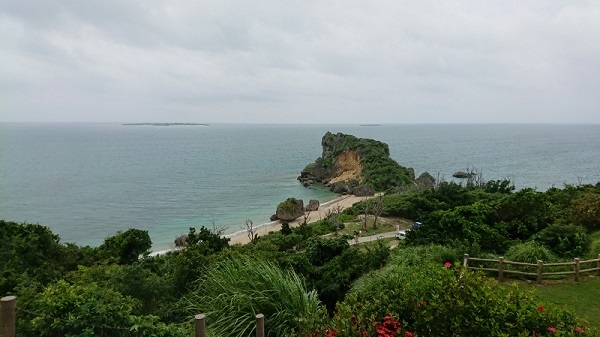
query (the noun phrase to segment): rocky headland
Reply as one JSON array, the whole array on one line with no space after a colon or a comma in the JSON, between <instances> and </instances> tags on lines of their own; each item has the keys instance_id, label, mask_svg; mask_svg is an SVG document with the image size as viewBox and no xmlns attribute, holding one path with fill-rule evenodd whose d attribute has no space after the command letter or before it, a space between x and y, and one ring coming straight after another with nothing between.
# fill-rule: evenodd
<instances>
[{"instance_id":1,"label":"rocky headland","mask_svg":"<svg viewBox=\"0 0 600 337\"><path fill-rule=\"evenodd\" d=\"M322 155L312 163L306 166L297 179L306 187L316 184L322 184L330 188L333 192L341 194L352 194L358 196L370 196L379 191L384 191L401 186L418 184L433 184L431 175L425 171L417 180L413 169L400 165L390 157L388 144L375 140L362 138L340 133L335 134L328 132L322 137Z\"/></svg>"}]
</instances>

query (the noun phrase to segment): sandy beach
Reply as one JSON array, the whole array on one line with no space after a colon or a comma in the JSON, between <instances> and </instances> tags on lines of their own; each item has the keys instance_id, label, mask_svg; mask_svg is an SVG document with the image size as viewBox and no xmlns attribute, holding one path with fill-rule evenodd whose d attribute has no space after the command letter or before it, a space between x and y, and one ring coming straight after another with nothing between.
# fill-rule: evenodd
<instances>
[{"instance_id":1,"label":"sandy beach","mask_svg":"<svg viewBox=\"0 0 600 337\"><path fill-rule=\"evenodd\" d=\"M364 197L359 197L352 195L345 195L347 196L342 196L326 203L320 205L319 209L317 211L307 212L309 217L308 222L310 223L318 221L324 218L328 211L330 211L339 207L343 210L350 207L356 203L365 199ZM260 237L272 231L279 231L281 228L281 221L275 221L275 222L255 228L255 231ZM230 237L230 244L245 244L250 242L246 232L242 231ZM299 226L304 219L304 216L290 222L290 227L294 227Z\"/></svg>"}]
</instances>

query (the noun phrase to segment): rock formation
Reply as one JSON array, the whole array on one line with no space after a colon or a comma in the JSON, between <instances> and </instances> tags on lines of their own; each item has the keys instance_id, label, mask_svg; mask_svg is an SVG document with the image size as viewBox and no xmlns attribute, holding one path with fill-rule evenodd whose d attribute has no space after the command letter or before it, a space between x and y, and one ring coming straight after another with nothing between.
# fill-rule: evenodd
<instances>
[{"instance_id":1,"label":"rock formation","mask_svg":"<svg viewBox=\"0 0 600 337\"><path fill-rule=\"evenodd\" d=\"M277 208L276 215L279 220L284 221L292 221L303 215L305 211L304 206L303 200L299 199L292 198L288 198L287 200L279 204Z\"/></svg>"},{"instance_id":2,"label":"rock formation","mask_svg":"<svg viewBox=\"0 0 600 337\"><path fill-rule=\"evenodd\" d=\"M377 191L381 191L401 185L414 183L414 171L400 165L390 157L389 148L387 144L375 140L358 138L354 136L340 133L334 134L327 132L322 139L322 156L317 158L315 162L310 164L303 170L298 178L305 187L315 183L320 183L329 187L334 192L340 194L353 194L363 196L373 195Z\"/></svg>"},{"instance_id":3,"label":"rock formation","mask_svg":"<svg viewBox=\"0 0 600 337\"><path fill-rule=\"evenodd\" d=\"M419 186L421 186L428 189L432 189L435 187L436 179L427 172L423 172L415 181L415 183Z\"/></svg>"},{"instance_id":4,"label":"rock formation","mask_svg":"<svg viewBox=\"0 0 600 337\"><path fill-rule=\"evenodd\" d=\"M319 209L320 205L319 201L317 200L311 199L305 209L308 212L316 211Z\"/></svg>"}]
</instances>

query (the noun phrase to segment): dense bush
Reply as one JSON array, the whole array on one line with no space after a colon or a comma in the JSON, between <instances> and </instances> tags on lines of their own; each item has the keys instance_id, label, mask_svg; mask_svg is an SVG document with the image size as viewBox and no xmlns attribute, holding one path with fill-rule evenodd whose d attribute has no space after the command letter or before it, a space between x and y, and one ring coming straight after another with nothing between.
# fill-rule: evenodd
<instances>
[{"instance_id":1,"label":"dense bush","mask_svg":"<svg viewBox=\"0 0 600 337\"><path fill-rule=\"evenodd\" d=\"M446 245L466 242L470 244L476 244L483 250L488 252L503 251L509 244L508 240L502 228L494 227L494 220L497 214L493 206L485 203L478 202L471 205L456 207L450 210L444 211L435 211L423 217L422 221L423 225L416 229L407 233L407 243L411 245L418 245L437 244Z\"/></svg>"},{"instance_id":2,"label":"dense bush","mask_svg":"<svg viewBox=\"0 0 600 337\"><path fill-rule=\"evenodd\" d=\"M588 250L589 242L587 231L584 227L571 224L556 223L549 226L533 236L534 240L542 244L553 252L554 254L563 258L575 258L585 256Z\"/></svg>"},{"instance_id":3,"label":"dense bush","mask_svg":"<svg viewBox=\"0 0 600 337\"><path fill-rule=\"evenodd\" d=\"M507 289L500 288L495 281L463 268L456 268L449 263L444 265L439 263L424 262L418 266L389 266L382 270L370 274L359 282L339 305L331 328L337 332L336 336L368 336L381 336L377 331L385 317L389 315L392 319L400 322L401 329L420 336L529 336L533 334L539 336L551 335L553 330L562 336L573 336L586 329L582 322L577 321L571 313L566 310L543 306L535 301L532 293L525 292L514 286Z\"/></svg>"},{"instance_id":4,"label":"dense bush","mask_svg":"<svg viewBox=\"0 0 600 337\"><path fill-rule=\"evenodd\" d=\"M141 305L137 300L124 296L116 291L101 287L94 283L90 283L83 285L71 285L62 280L49 286L41 293L37 294L31 298L24 296L19 299L19 307L27 311L27 316L19 320L19 332L29 336L71 336L75 337L110 336L120 337L139 336L168 337L189 336L191 331L191 325L184 326L165 325L155 316L137 316L132 313Z\"/></svg>"}]
</instances>

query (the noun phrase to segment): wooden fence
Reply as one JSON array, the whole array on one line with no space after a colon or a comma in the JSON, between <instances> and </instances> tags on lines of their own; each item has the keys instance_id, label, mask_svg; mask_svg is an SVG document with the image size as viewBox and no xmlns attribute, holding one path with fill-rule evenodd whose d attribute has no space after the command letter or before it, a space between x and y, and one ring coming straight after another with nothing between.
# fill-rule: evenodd
<instances>
[{"instance_id":1,"label":"wooden fence","mask_svg":"<svg viewBox=\"0 0 600 337\"><path fill-rule=\"evenodd\" d=\"M581 273L596 272L599 277L600 275L600 254L597 259L582 261L577 257L573 262L555 263L545 263L539 259L536 264L507 261L502 257L495 259L487 259L473 258L469 257L469 254L464 254L464 258L463 265L473 270L481 270L483 271L498 272L498 281L503 282L506 274L512 274L530 276L536 277L537 283L542 285L543 276L566 275L573 274L574 281L579 282ZM476 262L495 263L499 264L497 268L490 268L473 266L469 266L470 261ZM564 271L544 272L544 268L559 267L564 267L566 266L571 266L570 271ZM532 270L536 272L528 272L520 270L506 269L511 266L515 266ZM592 263L596 267L582 269L582 265L587 265Z\"/></svg>"},{"instance_id":2,"label":"wooden fence","mask_svg":"<svg viewBox=\"0 0 600 337\"><path fill-rule=\"evenodd\" d=\"M16 333L16 311L17 309L15 296L8 296L0 299L0 337L15 337ZM204 314L199 314L194 317L195 337L206 337L206 318ZM256 317L256 337L265 337L265 316L259 313Z\"/></svg>"}]
</instances>

